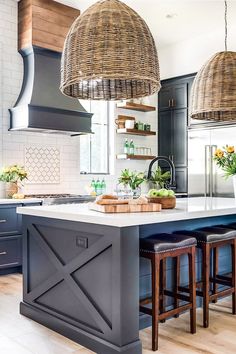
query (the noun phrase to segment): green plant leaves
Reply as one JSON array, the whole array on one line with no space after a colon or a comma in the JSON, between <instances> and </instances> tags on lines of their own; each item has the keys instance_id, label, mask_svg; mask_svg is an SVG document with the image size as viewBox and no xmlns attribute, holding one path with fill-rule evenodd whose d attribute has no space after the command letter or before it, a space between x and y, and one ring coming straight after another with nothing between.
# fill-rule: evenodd
<instances>
[{"instance_id":1,"label":"green plant leaves","mask_svg":"<svg viewBox=\"0 0 236 354\"><path fill-rule=\"evenodd\" d=\"M132 190L134 190L138 188L145 180L145 178L144 173L135 171L131 171L128 169L123 169L125 170L121 171L121 175L118 180L118 182L125 185L129 185Z\"/></svg>"}]
</instances>

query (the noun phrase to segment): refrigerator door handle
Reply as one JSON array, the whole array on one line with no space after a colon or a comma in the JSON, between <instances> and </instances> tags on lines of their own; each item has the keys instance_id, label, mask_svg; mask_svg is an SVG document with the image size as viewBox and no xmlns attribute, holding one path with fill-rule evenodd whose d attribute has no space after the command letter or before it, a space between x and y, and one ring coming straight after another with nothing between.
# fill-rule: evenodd
<instances>
[{"instance_id":1,"label":"refrigerator door handle","mask_svg":"<svg viewBox=\"0 0 236 354\"><path fill-rule=\"evenodd\" d=\"M211 197L217 196L216 195L216 170L214 162L214 155L217 148L217 145L211 145L210 150L210 161L211 167L210 165L211 177Z\"/></svg>"},{"instance_id":2,"label":"refrigerator door handle","mask_svg":"<svg viewBox=\"0 0 236 354\"><path fill-rule=\"evenodd\" d=\"M211 172L209 164L210 156L211 145L205 145L205 194L204 192L205 197L206 197L210 196L211 192Z\"/></svg>"}]
</instances>

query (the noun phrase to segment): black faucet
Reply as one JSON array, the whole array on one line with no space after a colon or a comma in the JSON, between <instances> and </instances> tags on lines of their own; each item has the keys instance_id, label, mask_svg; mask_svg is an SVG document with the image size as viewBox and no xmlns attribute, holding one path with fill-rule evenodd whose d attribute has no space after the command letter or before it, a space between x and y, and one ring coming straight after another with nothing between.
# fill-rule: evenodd
<instances>
[{"instance_id":1,"label":"black faucet","mask_svg":"<svg viewBox=\"0 0 236 354\"><path fill-rule=\"evenodd\" d=\"M161 161L166 161L170 168L170 182L167 187L170 189L176 189L175 171L175 167L173 161L171 161L168 157L164 156L159 156L155 158L151 161L151 162L149 166L148 172L147 179L150 179L152 171L152 167L155 162L158 161L163 160Z\"/></svg>"}]
</instances>

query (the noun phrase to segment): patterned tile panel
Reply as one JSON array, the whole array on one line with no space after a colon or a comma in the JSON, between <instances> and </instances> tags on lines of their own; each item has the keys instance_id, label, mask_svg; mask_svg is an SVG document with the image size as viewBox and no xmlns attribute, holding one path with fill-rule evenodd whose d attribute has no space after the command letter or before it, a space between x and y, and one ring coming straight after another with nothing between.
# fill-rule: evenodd
<instances>
[{"instance_id":1,"label":"patterned tile panel","mask_svg":"<svg viewBox=\"0 0 236 354\"><path fill-rule=\"evenodd\" d=\"M38 146L29 146L25 148L25 167L28 173L28 183L41 184L43 183L48 184L55 184L60 183L60 151L57 147L47 146L42 147Z\"/></svg>"}]
</instances>

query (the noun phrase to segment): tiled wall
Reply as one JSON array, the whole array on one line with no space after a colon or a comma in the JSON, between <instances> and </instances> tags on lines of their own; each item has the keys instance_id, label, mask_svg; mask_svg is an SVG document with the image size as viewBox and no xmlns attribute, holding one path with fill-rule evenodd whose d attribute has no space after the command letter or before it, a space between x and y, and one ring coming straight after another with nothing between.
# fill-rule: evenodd
<instances>
[{"instance_id":1,"label":"tiled wall","mask_svg":"<svg viewBox=\"0 0 236 354\"><path fill-rule=\"evenodd\" d=\"M16 132L8 132L9 124L9 116L8 109L13 106L19 94L21 86L23 74L23 68L21 56L17 52L17 0L0 0L0 167L15 163L24 165L25 161L25 148L31 146L38 147L45 146L52 147L60 150L60 183L48 183L37 184L25 183L25 193L52 193L56 192L73 193L85 193L85 185L89 184L92 176L81 176L79 169L79 137L72 138L64 136ZM127 167L138 170L143 170L147 169L147 162L127 161L114 161L114 154L122 149L124 139L116 136L114 132L111 142L111 148L112 176L106 177L108 191L114 188L120 170ZM156 129L156 112L144 114L136 114L138 120L147 121L152 125L152 130ZM139 138L139 145L143 145L141 139L145 139L145 145L150 145L155 156L156 151L156 138ZM4 197L4 185L0 181L0 197ZM150 104L156 104L156 95L150 98ZM113 131L115 132L115 126L113 121ZM132 115L132 111L128 114ZM150 139L148 143L146 139Z\"/></svg>"}]
</instances>

